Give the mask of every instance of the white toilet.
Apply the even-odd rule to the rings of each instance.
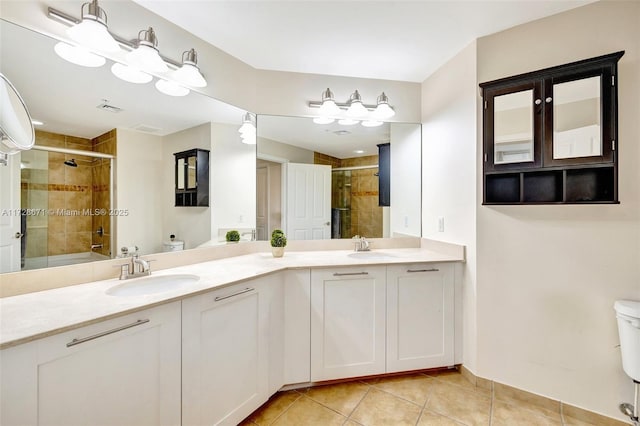
[[[626,374],[632,378],[635,382],[640,382],[640,301],[620,300],[615,302],[614,307],[616,311],[620,341],[623,368]]]

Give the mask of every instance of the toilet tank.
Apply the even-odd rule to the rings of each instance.
[[[626,374],[632,378],[635,382],[640,382],[640,301],[620,300],[615,302],[614,306],[617,319],[623,368]]]

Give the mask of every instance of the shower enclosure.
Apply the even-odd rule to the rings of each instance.
[[[21,231],[23,235],[21,243],[21,270],[31,269],[80,263],[111,258],[113,219],[109,214],[113,201],[112,185],[114,155],[90,151],[81,145],[81,138],[75,138],[75,144],[77,149],[60,146],[36,145],[32,150],[21,153]],[[70,138],[64,136],[39,132],[40,142]],[[91,140],[86,140],[89,147],[94,146]]]
[[[352,185],[351,180],[351,170],[332,170],[332,216],[331,220],[332,226],[331,235],[331,239],[350,238],[353,236],[351,232],[351,189]]]

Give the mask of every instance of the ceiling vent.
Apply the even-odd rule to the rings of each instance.
[[[138,131],[146,133],[160,133],[162,129],[160,128],[142,124],[138,124],[138,125],[132,127],[132,129]]]
[[[95,108],[99,108],[98,109],[114,113],[118,113],[122,111],[123,111],[123,109],[113,105],[111,105],[107,103],[102,103]]]
[[[338,131],[334,131],[333,133],[339,136],[343,136],[346,135],[351,134],[351,132],[346,130],[336,130]]]

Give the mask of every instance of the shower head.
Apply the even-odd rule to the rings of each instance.
[[[64,164],[71,167],[77,167],[78,165],[75,160],[76,159],[70,159],[72,160],[68,160],[64,161]]]

